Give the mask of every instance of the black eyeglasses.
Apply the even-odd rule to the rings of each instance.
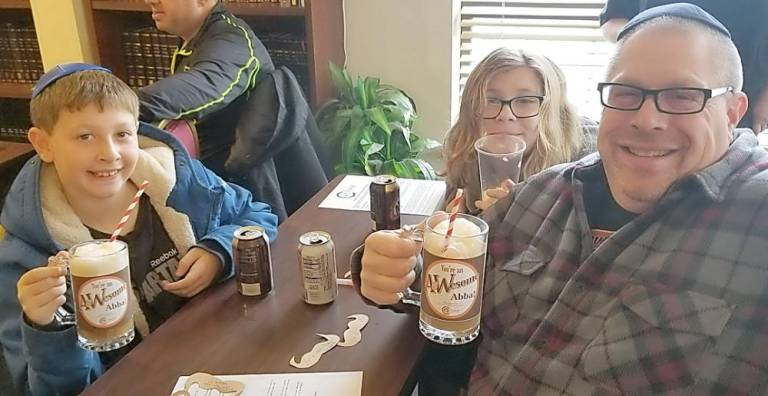
[[[734,87],[723,87],[714,89],[681,87],[679,88],[647,89],[619,83],[599,83],[598,88],[602,105],[608,108],[625,111],[634,111],[640,109],[648,96],[652,96],[657,110],[662,113],[679,115],[699,113],[703,110],[708,100],[732,91]]]
[[[538,115],[544,96],[533,95],[517,96],[507,100],[491,97],[487,98],[483,107],[481,117],[485,119],[496,119],[501,113],[505,105],[509,107],[512,113],[516,118],[530,118]]]

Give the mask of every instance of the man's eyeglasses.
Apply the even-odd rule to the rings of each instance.
[[[646,89],[619,83],[599,83],[598,88],[602,105],[608,108],[625,111],[634,111],[640,109],[648,96],[652,96],[658,112],[678,115],[699,113],[703,110],[708,100],[732,91],[733,87],[724,87],[712,89],[702,88],[686,88]]]
[[[496,119],[501,113],[505,105],[509,107],[512,113],[516,118],[530,118],[538,115],[544,96],[531,95],[519,96],[506,100],[491,97],[487,98],[482,110],[481,118],[488,119]]]

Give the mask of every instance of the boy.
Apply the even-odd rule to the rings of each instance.
[[[0,341],[15,384],[22,392],[32,394],[77,394],[129,349],[99,354],[77,347],[75,328],[57,322],[54,313],[69,297],[63,267],[43,265],[49,257],[82,241],[109,237],[142,181],[150,181],[145,193],[126,224],[119,238],[129,245],[133,293],[138,301],[134,315],[138,339],[158,326],[178,309],[187,297],[192,297],[217,280],[225,279],[232,274],[231,238],[236,228],[246,225],[261,225],[272,241],[276,236],[276,218],[265,204],[253,202],[247,190],[226,183],[198,162],[192,160],[176,140],[162,131],[138,122],[138,101],[134,92],[105,68],[84,64],[60,65],[43,76],[34,88],[30,106],[33,126],[28,135],[38,155],[29,161],[18,175],[6,200],[0,222],[6,233],[0,248]]]

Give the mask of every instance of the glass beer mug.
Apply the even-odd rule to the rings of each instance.
[[[458,345],[470,342],[478,336],[481,313],[482,294],[487,246],[488,226],[482,219],[466,214],[458,214],[454,222],[452,233],[448,236],[449,213],[439,213],[427,218],[423,233],[423,268],[421,276],[421,294],[408,289],[401,295],[401,302],[420,306],[419,328],[423,335],[432,341],[447,345]]]
[[[128,247],[123,241],[95,240],[74,245],[69,251],[68,265],[73,299],[75,303],[75,314],[59,314],[62,324],[75,324],[77,329],[78,345],[85,349],[101,352],[117,349],[130,343],[134,338],[134,329],[133,316],[129,296],[132,291],[131,286]]]

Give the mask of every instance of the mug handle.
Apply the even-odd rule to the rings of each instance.
[[[424,222],[414,225],[405,225],[396,231],[399,235],[402,238],[414,240],[419,242],[423,242],[424,226]],[[410,287],[401,292],[398,292],[399,302],[401,303],[420,307],[420,292],[413,291]]]
[[[420,293],[412,290],[409,287],[402,292],[399,292],[398,295],[401,303],[415,306],[420,307]]]
[[[62,325],[76,325],[75,314],[70,312],[63,306],[61,306],[55,311],[54,315],[57,322]]]
[[[68,309],[66,301],[65,304],[59,307],[54,313],[54,320],[61,325],[76,325],[76,319],[75,314]],[[67,273],[65,276],[67,281],[67,289],[71,289],[71,275],[69,271],[69,262],[68,257],[60,253],[48,259],[50,265],[65,266]]]

